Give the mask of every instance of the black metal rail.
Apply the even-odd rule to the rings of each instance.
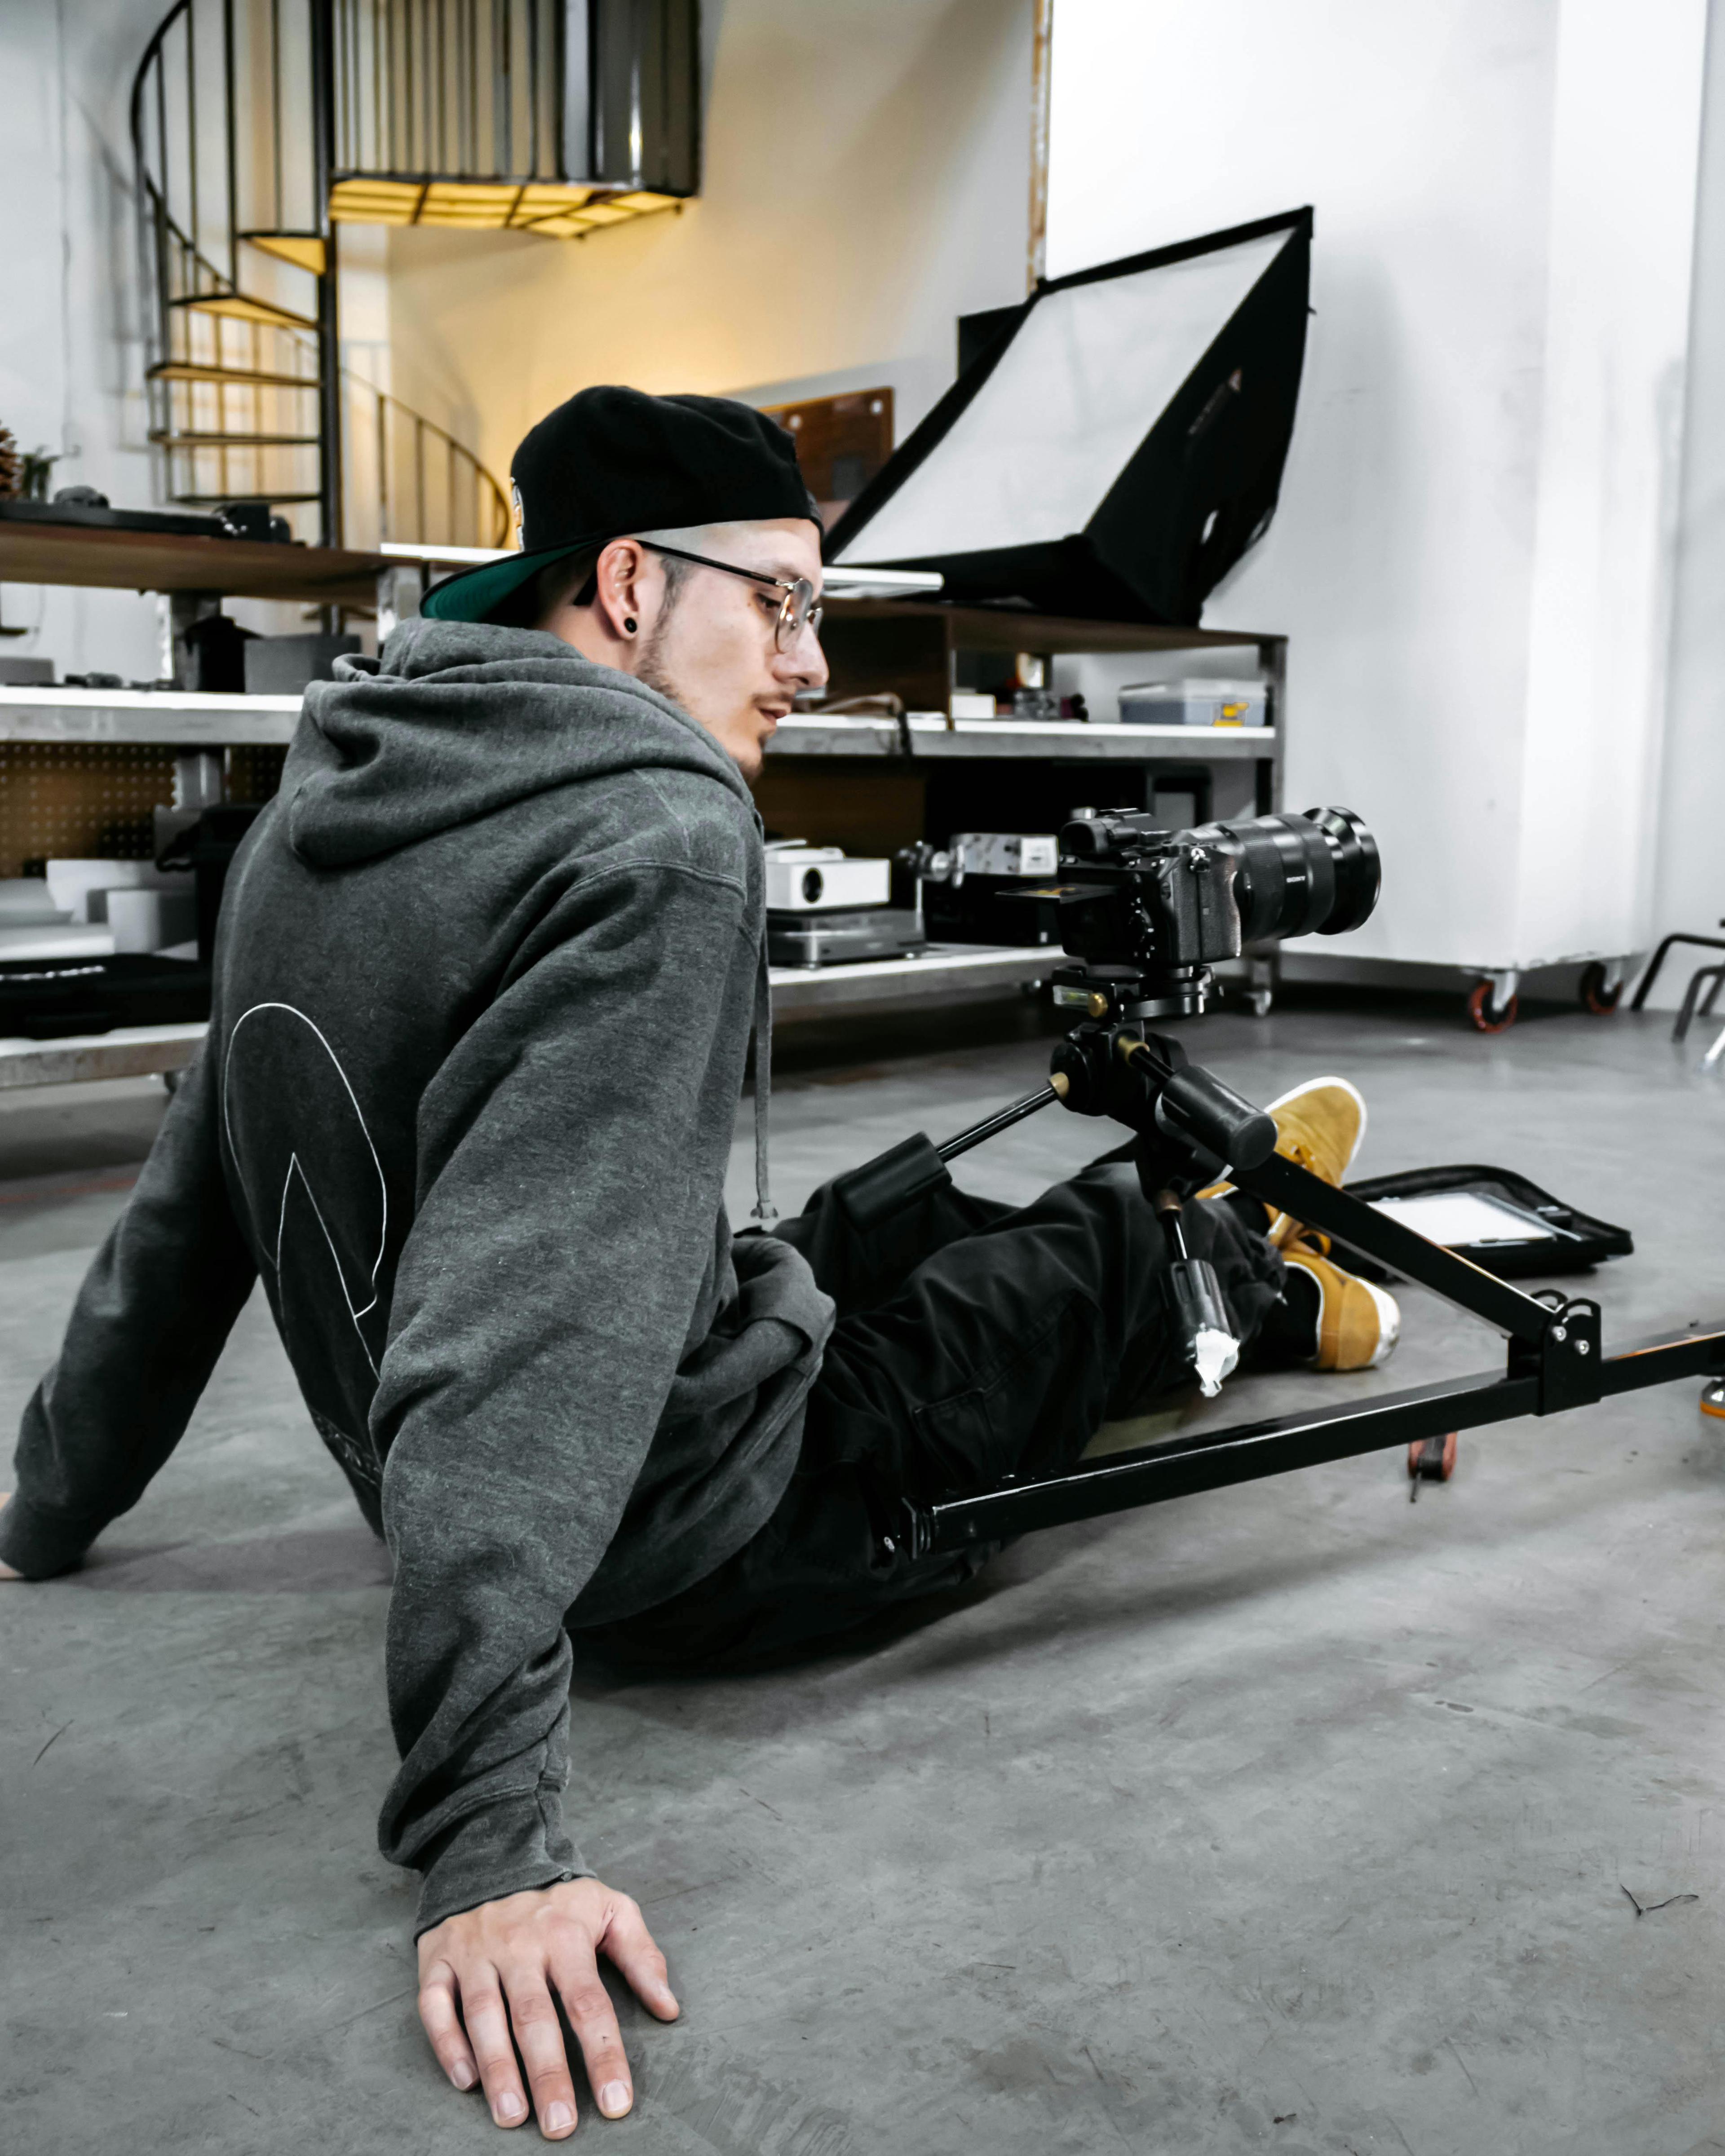
[[[1687,1377],[1725,1374],[1725,1322],[1671,1336],[1647,1335],[1608,1357],[1602,1352],[1599,1306],[1589,1298],[1527,1294],[1276,1153],[1229,1171],[1234,1186],[1440,1296],[1507,1336],[1504,1369],[1183,1437],[982,1492],[904,1507],[905,1542],[913,1556],[950,1553],[989,1544],[1025,1532],[1529,1415],[1548,1415]],[[1194,1148],[1206,1144],[1224,1158],[1223,1122],[1245,1131],[1254,1111],[1194,1065],[1156,1074],[1140,1043],[1109,1037],[1107,1063],[1117,1050],[1147,1076],[1137,1102],[1117,1094],[1106,1111],[1146,1132],[1158,1152],[1158,1175],[1207,1157]],[[1029,1096],[936,1148],[916,1141],[881,1157],[882,1167],[920,1142],[932,1158],[949,1159],[1059,1098],[1083,1101],[1081,1085]],[[1178,1083],[1194,1136],[1173,1138],[1160,1108]],[[1213,1129],[1204,1129],[1206,1091],[1214,1095]]]
[[[1264,1419],[1080,1464],[1065,1473],[911,1510],[908,1538],[913,1554],[951,1552],[1016,1536],[1034,1529],[1067,1523],[1540,1413],[1538,1376],[1485,1373],[1334,1407]],[[1604,1398],[1679,1379],[1725,1372],[1725,1323],[1708,1331],[1671,1338],[1653,1335],[1604,1360]]]

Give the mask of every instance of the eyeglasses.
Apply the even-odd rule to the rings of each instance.
[[[649,539],[640,542],[660,552],[696,565],[711,567],[783,592],[785,596],[774,622],[775,648],[781,652],[789,649],[806,629],[818,634],[824,610],[810,579],[788,580],[698,555]]]

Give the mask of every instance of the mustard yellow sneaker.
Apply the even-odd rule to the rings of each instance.
[[[1400,1317],[1398,1303],[1384,1289],[1347,1272],[1303,1241],[1297,1241],[1282,1253],[1286,1265],[1309,1276],[1318,1291],[1318,1314],[1312,1367],[1324,1371],[1352,1371],[1377,1367],[1387,1360],[1399,1340]]]
[[[1277,1127],[1276,1152],[1333,1187],[1341,1187],[1364,1137],[1368,1122],[1367,1106],[1357,1088],[1340,1076],[1329,1075],[1307,1081],[1270,1104],[1267,1110]],[[1284,1213],[1273,1215],[1266,1232],[1271,1243],[1285,1250],[1304,1232],[1300,1224]],[[1224,1195],[1235,1187],[1231,1183],[1220,1183],[1199,1194],[1204,1199]],[[1329,1248],[1327,1238],[1314,1238],[1324,1252]]]

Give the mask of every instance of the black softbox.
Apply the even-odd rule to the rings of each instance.
[[[835,524],[825,544],[829,563],[941,571],[948,598],[967,603],[1013,603],[1065,615],[1194,624],[1209,592],[1264,531],[1275,508],[1293,424],[1306,341],[1312,213],[1308,208],[1041,283]]]

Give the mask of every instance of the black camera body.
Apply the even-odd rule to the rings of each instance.
[[[1199,1014],[1214,991],[1214,966],[1243,955],[1249,947],[1311,933],[1337,935],[1359,926],[1375,908],[1381,885],[1376,840],[1358,818],[1345,809],[1327,808],[1212,824],[1170,833],[1144,811],[1121,810],[1084,814],[1066,824],[1060,838],[1061,880],[1057,890],[1062,947],[1078,963],[1055,970],[1055,1001],[1096,1017],[1142,1018]]]

